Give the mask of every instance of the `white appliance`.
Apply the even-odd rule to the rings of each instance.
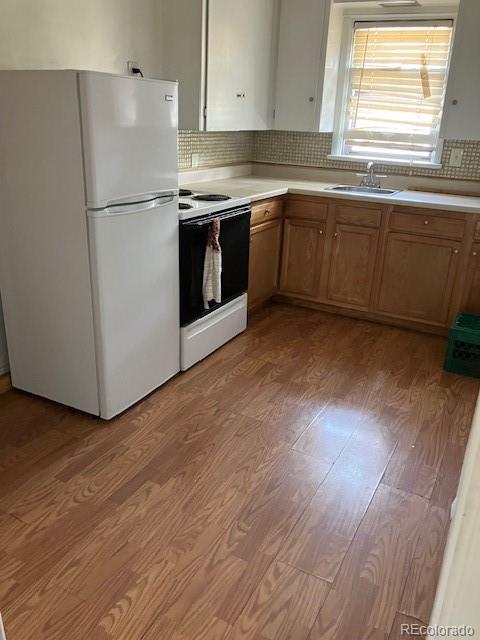
[[[218,194],[207,194],[181,189],[179,206],[180,228],[180,339],[181,369],[186,370],[207,356],[246,329],[247,325],[247,301],[250,225],[251,210],[249,198],[234,198]],[[202,293],[203,263],[209,226],[215,218],[220,221],[220,235],[219,240],[222,251],[221,302],[214,302],[206,309]]]
[[[0,279],[13,386],[108,419],[115,416],[179,372],[177,118],[177,83],[83,71],[0,71]]]

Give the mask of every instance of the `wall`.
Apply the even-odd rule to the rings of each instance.
[[[472,626],[475,630],[474,637],[478,637],[480,626],[480,610],[478,604],[478,578],[480,574],[480,547],[478,543],[480,532],[480,468],[478,462],[480,458],[480,401],[479,399],[471,428],[456,499],[453,518],[451,522],[432,614],[429,623],[432,627],[441,626]],[[439,631],[428,636],[432,640],[439,640],[447,635],[454,636]]]
[[[161,59],[160,50],[158,0],[0,0],[0,69],[37,69],[80,68],[107,72],[126,73],[128,60],[136,60],[148,77],[161,77]],[[8,370],[8,362],[2,312],[0,304],[0,374]]]
[[[101,71],[125,73],[127,60],[133,59],[141,65],[146,75],[159,78],[160,72],[157,0],[0,0],[0,69],[83,68]]]

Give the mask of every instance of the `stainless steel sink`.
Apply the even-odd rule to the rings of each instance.
[[[380,195],[384,195],[386,196],[393,195],[399,192],[399,190],[377,187],[362,186],[344,185],[336,185],[338,186],[328,187],[326,190],[336,191],[337,192],[358,193]]]

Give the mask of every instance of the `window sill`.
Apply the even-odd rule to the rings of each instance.
[[[396,166],[411,168],[424,168],[432,170],[438,170],[442,169],[442,164],[433,162],[411,161],[392,160],[382,159],[373,159],[370,157],[359,157],[361,156],[354,157],[346,155],[330,154],[326,158],[330,160],[345,161],[353,163],[360,163],[372,161],[377,165]]]

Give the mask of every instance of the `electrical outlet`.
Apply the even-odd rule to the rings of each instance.
[[[452,167],[461,167],[463,158],[464,150],[460,148],[453,148],[451,151],[449,161],[449,166]]]
[[[200,154],[198,153],[192,153],[191,156],[191,163],[193,168],[198,167],[200,164]]]
[[[139,65],[137,61],[134,61],[131,60],[127,61],[127,69],[128,75],[134,75],[132,71],[132,69],[137,68],[139,68]]]

